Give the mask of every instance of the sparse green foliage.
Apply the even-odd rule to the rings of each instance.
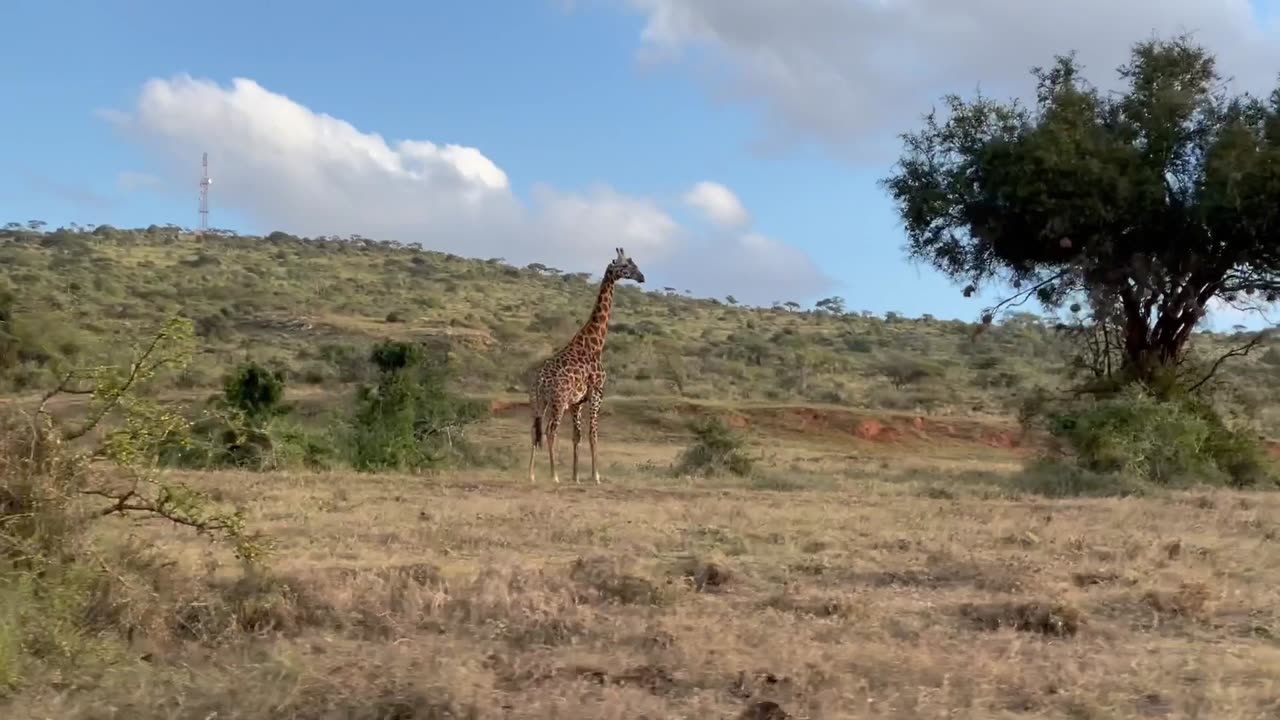
[[[0,284],[0,376],[7,375],[19,362],[20,342],[15,333],[16,329],[14,325],[16,297],[11,289],[5,285]]]
[[[186,424],[182,433],[175,433],[163,446],[161,457],[165,464],[189,468],[234,467],[256,470],[269,469],[280,465],[275,438],[276,420],[291,409],[284,403],[285,381],[283,372],[271,370],[255,362],[245,362],[224,378],[222,393],[213,399],[200,418]]]
[[[695,421],[689,425],[695,439],[678,458],[674,469],[678,475],[692,475],[713,476],[727,472],[740,476],[750,475],[754,466],[754,459],[746,452],[746,439],[728,425],[722,418],[713,416]]]
[[[832,296],[815,302],[815,308],[835,315],[843,315],[846,307],[844,298],[837,296]]]
[[[1179,400],[1162,400],[1132,384],[1116,395],[1098,399],[1088,398],[1040,405],[1049,431],[1058,441],[1062,456],[1075,462],[1083,470],[1102,476],[1115,476],[1165,486],[1205,483],[1244,487],[1274,486],[1278,476],[1260,443],[1240,429],[1228,427],[1203,398],[1192,396]]]
[[[255,362],[246,362],[225,379],[223,398],[227,406],[241,412],[248,422],[257,427],[263,426],[271,419],[285,412],[284,400],[285,382],[283,373],[277,370],[273,371]]]
[[[1034,299],[1048,309],[1085,303],[1100,341],[1116,354],[1100,367],[1109,376],[1142,382],[1163,395],[1174,387],[1159,377],[1171,375],[1184,361],[1191,335],[1212,300],[1265,305],[1280,299],[1280,211],[1274,199],[1280,191],[1280,90],[1266,100],[1226,94],[1213,56],[1184,37],[1139,42],[1119,74],[1127,86],[1123,93],[1107,94],[1086,83],[1073,57],[1059,57],[1051,68],[1035,70],[1039,88],[1033,109],[980,98],[970,101],[948,96],[946,119],[930,113],[923,130],[904,136],[905,151],[895,173],[884,181],[907,228],[911,253],[972,289],[989,282],[1010,284],[1016,293],[993,309]]]
[[[657,357],[659,376],[667,382],[677,395],[681,396],[685,395],[688,378],[688,373],[685,360],[670,343],[659,345]]]
[[[465,440],[465,428],[482,416],[480,405],[475,402],[456,397],[448,387],[449,374],[447,357],[438,354],[428,354],[421,345],[397,341],[384,341],[373,348],[369,361],[378,368],[377,384],[363,386],[359,389],[355,414],[349,424],[351,463],[355,468],[366,471],[419,469],[442,462],[453,448]]]
[[[147,384],[161,371],[180,367],[191,355],[192,326],[187,319],[172,319],[125,366],[103,366],[65,372],[59,384],[45,395],[32,414],[8,407],[0,416],[0,693],[23,682],[32,663],[74,664],[98,651],[101,629],[94,624],[109,614],[109,590],[123,582],[97,551],[91,531],[96,519],[115,515],[164,520],[225,541],[239,559],[252,564],[270,547],[263,538],[248,532],[240,512],[215,509],[207,496],[184,483],[165,477],[159,466],[163,448],[186,431],[185,419],[146,396]],[[80,423],[56,419],[47,407],[65,393],[89,395]]]
[[[886,359],[880,363],[879,370],[893,385],[897,389],[902,389],[908,386],[919,384],[927,380],[940,378],[945,374],[945,370],[938,364],[917,358],[897,355]]]
[[[270,240],[221,232],[198,235],[157,227],[154,231],[121,229],[97,234],[67,229],[86,243],[88,261],[23,238],[33,231],[0,230],[0,283],[19,289],[11,334],[21,343],[14,365],[0,371],[0,392],[24,392],[49,385],[47,380],[93,356],[119,361],[135,328],[177,313],[195,319],[202,352],[180,373],[165,373],[153,381],[158,392],[214,390],[250,356],[282,371],[290,385],[309,385],[308,400],[328,406],[290,415],[288,432],[311,435],[303,446],[342,446],[322,438],[328,419],[355,383],[376,383],[377,369],[368,359],[369,346],[384,336],[446,344],[459,373],[452,379],[458,393],[489,397],[517,391],[521,372],[575,332],[596,289],[579,274],[556,276],[387,243],[278,235]],[[627,287],[617,298],[607,357],[612,397],[681,395],[693,399],[851,404],[874,409],[934,409],[951,413],[1010,406],[1022,392],[1013,377],[951,361],[974,350],[1001,356],[1023,382],[1060,386],[1062,361],[1081,344],[1017,313],[1005,314],[974,343],[972,324],[954,321],[921,322],[894,314],[892,323],[871,314],[793,313],[750,307],[713,306],[706,300]],[[927,382],[910,392],[928,395],[926,403],[882,387],[877,367],[887,349],[947,366],[946,392]],[[1259,353],[1223,365],[1232,378],[1257,390],[1261,421],[1270,434],[1280,434],[1280,416],[1264,409],[1280,403],[1280,384],[1258,360]],[[1211,359],[1228,351],[1232,340],[1216,334],[1195,334],[1195,354]],[[302,457],[302,446],[286,445],[277,422],[268,468]],[[814,360],[801,369],[795,362],[797,351]],[[208,419],[198,419],[193,432],[201,438]],[[668,366],[676,356],[683,367],[678,375]],[[404,322],[384,322],[393,309]],[[65,305],[71,287],[75,306]]]

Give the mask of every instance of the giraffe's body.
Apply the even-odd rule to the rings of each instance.
[[[617,257],[606,269],[594,307],[588,320],[568,343],[539,367],[530,384],[530,405],[532,417],[532,442],[529,465],[529,479],[533,482],[536,450],[546,442],[553,481],[559,482],[556,466],[557,437],[561,419],[566,411],[571,411],[573,420],[573,480],[578,483],[578,450],[582,434],[582,411],[585,404],[588,412],[588,433],[592,464],[592,477],[596,484],[600,482],[597,464],[598,421],[606,377],[602,360],[615,286],[620,279],[631,279],[644,283],[644,275],[619,247]]]

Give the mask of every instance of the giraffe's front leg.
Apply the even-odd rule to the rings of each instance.
[[[589,400],[589,441],[591,457],[592,477],[596,485],[601,482],[597,464],[597,446],[599,418],[603,394],[599,388],[591,393]]]
[[[582,432],[582,402],[573,406],[571,410],[572,414],[573,433],[572,466],[572,477],[574,484],[579,483],[578,465],[579,455],[579,448]]]
[[[531,442],[528,469],[528,476],[530,483],[535,482],[535,461],[536,451],[539,445],[542,441],[542,421],[541,412],[538,408],[536,402],[531,403],[533,415],[531,431]]]
[[[556,465],[558,429],[561,421],[561,412],[554,412],[554,414],[547,420],[546,438],[549,456],[550,471],[554,483],[559,483],[558,472]]]

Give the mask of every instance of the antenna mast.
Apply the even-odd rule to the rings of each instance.
[[[202,159],[202,174],[200,182],[199,209],[199,226],[202,231],[208,230],[208,218],[209,208],[208,203],[209,189],[212,181],[208,173],[208,154],[204,151]]]

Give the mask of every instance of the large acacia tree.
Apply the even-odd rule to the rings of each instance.
[[[1191,334],[1214,297],[1231,304],[1268,304],[1280,298],[1280,88],[1265,99],[1227,93],[1213,56],[1184,37],[1135,44],[1129,62],[1118,70],[1124,89],[1108,94],[1085,82],[1073,55],[1058,57],[1051,67],[1032,70],[1038,81],[1034,105],[947,96],[945,117],[930,113],[920,131],[903,135],[905,150],[893,173],[884,181],[906,226],[911,257],[926,261],[966,287],[966,297],[984,284],[1001,283],[1015,290],[983,316],[986,323],[999,308],[1036,299],[1048,310],[1085,306],[1092,325],[1114,354],[1116,376],[1146,382],[1175,376],[1185,360]]]

